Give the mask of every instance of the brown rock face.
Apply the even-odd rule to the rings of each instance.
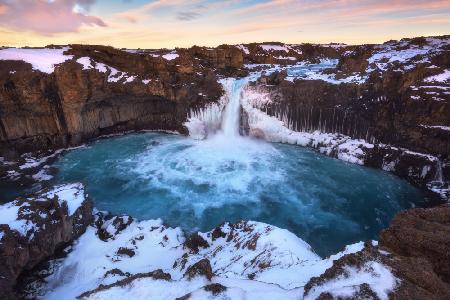
[[[389,267],[394,275],[400,280],[396,288],[389,295],[389,299],[450,299],[450,277],[449,273],[450,251],[450,205],[445,205],[428,209],[413,209],[399,213],[393,220],[390,226],[380,234],[380,240],[377,248],[367,243],[362,251],[346,255],[334,262],[332,267],[326,270],[321,276],[312,278],[305,286],[305,296],[309,295],[314,289],[321,288],[325,283],[334,280],[340,276],[344,276],[348,267],[360,269],[368,262],[376,262],[381,263]],[[355,288],[356,292],[353,298],[377,299],[370,287],[362,285]],[[333,299],[332,295],[325,291],[319,296],[323,299]]]
[[[211,267],[210,261],[206,258],[203,259],[188,267],[184,275],[189,280],[197,276],[204,276],[209,280],[211,280],[214,275],[214,274]]]
[[[190,108],[203,105],[208,102],[217,100],[222,93],[222,89],[217,80],[216,74],[202,65],[203,61],[194,56],[199,54],[180,50],[176,59],[166,60],[162,56],[154,57],[149,54],[130,53],[109,47],[72,45],[66,53],[74,58],[56,66],[54,73],[48,74],[32,70],[29,64],[19,61],[0,61],[0,152],[15,149],[19,152],[56,148],[79,144],[89,139],[100,135],[131,130],[150,129],[176,130],[184,132],[183,124]],[[234,51],[215,49],[216,56],[211,64],[222,70],[233,72],[242,62],[242,54],[234,47]],[[80,57],[91,63],[91,67],[86,68],[81,64],[76,62]]]
[[[0,240],[0,299],[15,299],[16,296],[13,290],[16,280],[23,271],[30,270],[43,260],[53,255],[56,250],[77,238],[85,231],[92,219],[92,205],[90,201],[86,199],[74,213],[70,216],[68,207],[65,203],[61,204],[57,197],[44,199],[38,196],[40,200],[38,202],[35,198],[27,199],[19,199],[12,203],[19,207],[19,213],[18,220],[23,220],[32,226],[27,232],[25,236],[16,231],[11,229],[8,224],[0,224],[0,232],[3,236]]]
[[[416,257],[426,259],[432,266],[435,273],[446,283],[450,284],[450,205],[442,205],[442,206],[426,209],[415,209],[401,212],[395,216],[388,229],[384,230],[380,235],[380,246],[399,255],[409,257]]]

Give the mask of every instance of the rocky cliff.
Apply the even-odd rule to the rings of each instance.
[[[83,234],[92,220],[92,205],[84,192],[84,187],[80,184],[69,184],[52,187],[52,189],[43,191],[31,198],[19,198],[12,202],[0,206],[0,299],[17,299],[14,290],[18,277],[37,266],[40,262],[51,257],[59,250]]]
[[[184,132],[183,124],[189,109],[217,100],[223,92],[217,81],[217,76],[223,73],[230,75],[241,72],[243,58],[241,52],[233,47],[179,49],[172,51],[127,51],[101,46],[72,45],[64,48],[57,47],[41,49],[8,49],[13,55],[3,55],[10,60],[0,60],[0,152],[24,152],[77,145],[91,138],[110,133],[144,129],[175,130]]]

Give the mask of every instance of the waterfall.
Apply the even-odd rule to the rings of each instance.
[[[441,183],[445,182],[443,180],[442,167],[442,163],[439,157],[438,157],[436,165],[436,167],[435,182],[443,184]]]
[[[241,79],[227,78],[220,81],[225,91],[225,94],[217,104],[213,103],[202,108],[198,109],[191,109],[188,113],[188,120],[184,124],[189,131],[189,135],[195,139],[204,139],[213,134],[221,134],[228,138],[239,136],[240,114],[242,91],[243,89],[250,79],[250,77],[242,78]]]
[[[242,79],[232,79],[228,81],[224,86],[228,98],[228,102],[225,107],[222,119],[222,123],[221,126],[224,136],[229,137],[239,136],[240,112],[240,108],[241,104],[240,101],[242,94],[242,90],[248,81],[248,78],[244,78]]]

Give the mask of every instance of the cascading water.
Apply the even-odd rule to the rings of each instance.
[[[238,79],[232,80],[228,84],[224,84],[225,89],[228,97],[228,103],[224,110],[222,122],[222,131],[225,136],[229,138],[231,137],[235,137],[239,135],[240,111],[240,101],[243,87],[246,85],[249,79],[247,77],[242,79]]]

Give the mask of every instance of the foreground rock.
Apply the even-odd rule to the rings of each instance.
[[[397,287],[388,294],[390,299],[450,299],[450,278],[449,274],[450,252],[450,205],[446,205],[428,209],[414,209],[399,213],[392,222],[389,228],[381,233],[378,248],[367,243],[362,251],[346,255],[334,262],[332,267],[319,276],[311,279],[305,286],[305,298],[333,299],[342,296],[343,292],[354,298],[377,299],[378,292],[369,286],[370,279],[362,284],[355,284],[352,278],[364,270],[374,272],[383,265],[388,267],[392,274],[383,274],[383,281],[392,283]],[[346,291],[339,290],[336,286],[339,282],[347,284]]]
[[[58,249],[82,235],[92,220],[92,207],[81,184],[69,184],[58,186],[29,198],[20,198],[14,201],[0,206],[0,244],[0,299],[15,299],[14,288],[17,278],[26,271],[30,270],[43,260],[49,258]]]

